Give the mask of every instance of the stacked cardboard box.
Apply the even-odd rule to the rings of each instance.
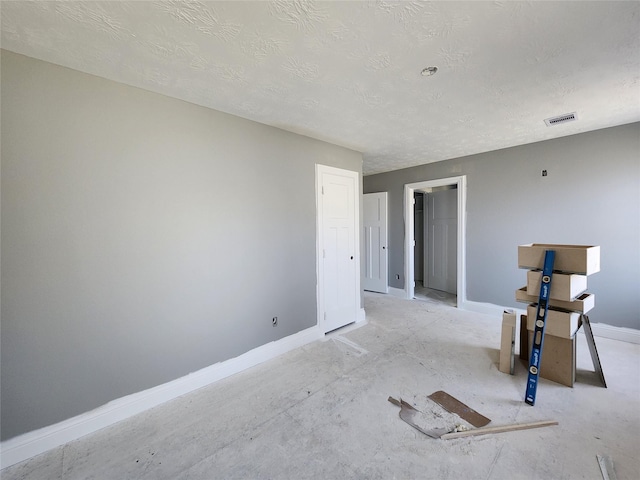
[[[499,360],[499,370],[504,373],[514,374],[515,345],[516,329],[516,313],[512,310],[505,310],[503,314],[503,319],[501,337],[501,344]]]
[[[575,335],[581,326],[581,317],[595,306],[595,296],[587,291],[587,276],[596,273],[600,270],[600,246],[540,244],[529,244],[518,246],[518,267],[527,269],[527,285],[516,291],[516,301],[529,303],[527,310],[528,352],[527,359],[530,352],[533,340],[534,323],[536,316],[545,250],[555,250],[554,272],[552,276],[549,305],[545,327],[545,334],[540,369],[541,377],[572,387],[575,381],[576,343]]]

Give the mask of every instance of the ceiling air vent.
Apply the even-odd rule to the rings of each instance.
[[[545,124],[548,126],[552,126],[572,121],[577,120],[577,115],[575,111],[571,113],[565,114],[558,116],[549,118],[544,120]]]

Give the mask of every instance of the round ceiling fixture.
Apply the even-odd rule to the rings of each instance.
[[[435,74],[438,70],[439,69],[435,66],[425,67],[421,72],[421,75],[424,76],[431,76]]]

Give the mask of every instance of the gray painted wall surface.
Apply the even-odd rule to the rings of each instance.
[[[403,191],[404,184],[467,174],[467,300],[523,308],[514,299],[514,291],[526,284],[526,272],[517,268],[517,246],[528,242],[601,245],[601,272],[588,278],[589,291],[595,293],[596,306],[590,315],[591,321],[640,330],[640,183],[640,124],[636,123],[603,130],[370,176],[364,177],[364,193],[389,191],[389,286],[404,289],[404,246]],[[540,176],[543,169],[548,169],[548,177]]]
[[[109,401],[163,383],[316,325],[315,163],[361,172],[362,156],[356,152],[201,107],[7,52],[2,50],[2,213],[2,325],[1,366],[2,440],[88,411]],[[271,327],[271,317],[279,316],[278,328]]]

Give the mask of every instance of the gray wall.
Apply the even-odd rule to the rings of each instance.
[[[58,422],[128,394],[152,387],[316,325],[315,163],[362,171],[360,153],[2,50],[2,182],[1,186],[2,324],[1,363],[2,439]],[[271,327],[271,317],[279,316],[278,328]]]
[[[623,327],[640,329],[640,124],[636,123],[608,129],[370,176],[364,177],[364,193],[389,191],[389,286],[404,289],[404,248],[403,187],[409,183],[467,174],[467,300],[523,308],[514,299],[514,291],[526,284],[526,271],[517,269],[517,246],[530,242],[601,245],[601,271],[588,279],[589,289],[596,295],[596,307],[589,316],[592,321]],[[541,177],[541,169],[548,169],[548,177]],[[394,279],[398,273],[402,280]]]

